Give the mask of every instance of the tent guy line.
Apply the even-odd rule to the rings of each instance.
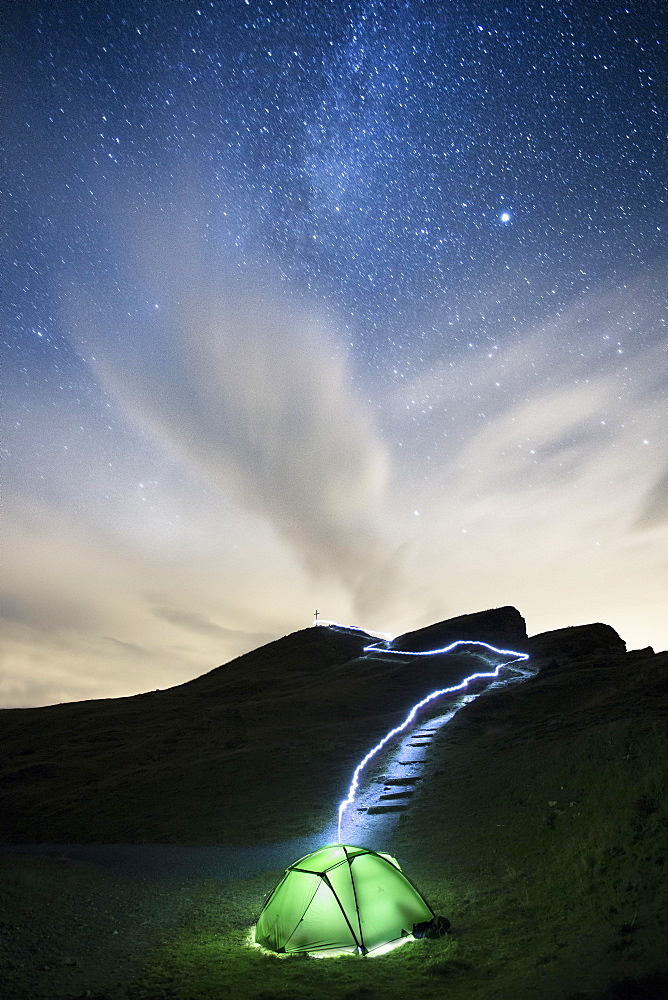
[[[366,765],[393,737],[406,729],[413,721],[418,711],[428,703],[444,695],[463,691],[472,680],[498,678],[500,670],[514,663],[524,662],[529,659],[529,654],[511,650],[499,649],[485,642],[470,640],[457,640],[445,647],[433,650],[414,652],[390,649],[383,645],[393,639],[387,632],[388,638],[364,647],[363,653],[381,652],[385,655],[412,656],[430,656],[448,653],[460,646],[470,646],[483,647],[496,654],[513,658],[500,663],[492,672],[478,672],[469,676],[457,685],[447,688],[435,690],[413,706],[403,722],[391,730],[369,751],[355,768],[347,795],[339,805],[337,835],[338,843],[341,843],[341,826],[344,812],[355,799],[361,773]],[[356,631],[367,631],[362,629],[316,619],[317,624],[345,628],[351,628]]]

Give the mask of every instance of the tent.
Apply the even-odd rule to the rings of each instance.
[[[365,953],[411,934],[413,924],[434,918],[434,912],[403,873],[397,861],[388,854],[356,846],[336,844],[315,851],[290,866],[265,903],[256,927],[255,938],[257,943],[273,951],[284,953],[299,953],[338,950]]]

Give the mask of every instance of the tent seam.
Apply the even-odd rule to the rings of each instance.
[[[350,858],[344,844],[344,852],[348,861],[351,884],[352,885],[360,937],[362,952],[366,954],[367,950],[364,941],[361,925],[361,918],[357,896],[356,888],[352,868],[352,863],[355,858],[361,856],[357,854]]]
[[[356,934],[343,905],[332,884],[326,872],[324,872],[322,877],[328,886],[338,904],[351,933],[356,946],[359,948],[364,948],[360,926],[360,941],[358,941]],[[357,909],[357,902],[355,897],[355,903]],[[358,924],[359,922],[359,913],[358,915]]]

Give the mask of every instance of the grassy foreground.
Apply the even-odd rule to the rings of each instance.
[[[338,1000],[398,1000],[412,997],[487,1000],[590,998],[664,1000],[668,995],[668,761],[668,732],[665,723],[618,723],[537,750],[537,741],[517,747],[501,741],[473,748],[460,731],[468,763],[455,751],[454,775],[436,761],[434,771],[402,832],[399,853],[405,867],[437,911],[452,919],[452,936],[437,942],[419,941],[377,958],[275,958],[246,947],[249,920],[256,914],[259,892],[271,883],[236,884],[222,899],[213,885],[201,886],[196,904],[187,922],[151,958],[136,996],[144,1000],[165,996],[186,1000],[209,1000],[226,995],[266,1000],[303,1000],[325,996]],[[601,771],[600,760],[609,760],[609,767]]]
[[[31,858],[5,858],[0,865],[0,920],[5,959],[2,1000],[218,1000],[227,996],[247,1000],[406,1000],[413,997],[461,1000],[666,1000],[668,993],[668,731],[663,700],[657,696],[639,714],[618,698],[602,672],[597,679],[598,704],[560,719],[542,709],[554,698],[550,678],[477,702],[442,731],[407,819],[400,824],[395,850],[405,869],[437,911],[452,919],[452,935],[437,942],[418,940],[381,957],[327,959],[272,956],[248,946],[249,930],[280,871],[233,883],[204,880],[186,884],[113,878],[88,865]],[[585,683],[580,692],[583,707],[587,700]]]
[[[418,789],[392,843],[386,844],[437,912],[452,920],[452,935],[439,941],[414,941],[384,956],[328,959],[272,956],[249,946],[249,932],[268,893],[282,873],[277,871],[235,882],[121,878],[73,861],[0,855],[0,1000],[265,1000],[437,1000],[668,1000],[668,654],[643,651],[544,659],[540,674],[521,685],[484,695],[465,708],[436,736]],[[278,836],[303,835],[319,820],[301,783],[275,782],[263,784],[262,805]],[[319,774],[338,754],[318,728]],[[278,731],[271,749],[278,759],[287,745]]]

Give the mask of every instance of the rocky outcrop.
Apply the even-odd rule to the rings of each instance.
[[[529,639],[526,648],[533,660],[540,660],[561,662],[584,657],[618,655],[626,652],[626,644],[611,626],[601,623],[568,627],[537,634]]]
[[[442,648],[454,641],[464,639],[483,641],[500,648],[525,651],[527,644],[527,636],[525,620],[517,609],[511,606],[503,607],[455,617],[396,637],[391,644],[391,649],[411,651],[424,651]]]

